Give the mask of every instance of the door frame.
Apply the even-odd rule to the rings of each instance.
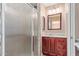
[[[76,30],[75,25],[75,3],[71,3],[70,5],[71,13],[70,12],[71,16],[70,15],[71,19],[70,17],[71,25],[70,24],[71,28],[70,30],[71,30],[70,34],[71,46],[71,56],[75,56],[75,45],[76,33],[75,28]]]
[[[69,10],[67,16],[68,14],[67,18],[68,16],[68,22],[67,20],[68,24],[67,27],[68,25],[67,29],[68,28],[67,41],[67,55],[70,56],[75,56],[75,45],[74,47],[75,39],[75,3],[69,3],[68,6],[69,6]]]

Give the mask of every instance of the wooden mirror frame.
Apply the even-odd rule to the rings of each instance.
[[[58,13],[56,14],[48,15],[47,18],[48,22],[47,20],[47,27],[48,25],[47,29],[50,30],[61,30],[61,27],[62,23],[61,25],[62,21],[61,23],[62,19],[62,13]],[[59,15],[60,17],[60,28],[56,29],[50,29],[49,26],[49,16],[56,16],[54,15]]]
[[[43,29],[41,30],[45,30],[45,18],[44,15],[42,21],[43,19]]]

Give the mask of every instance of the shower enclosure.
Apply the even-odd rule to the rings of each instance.
[[[38,30],[39,32],[38,27],[39,27],[38,22],[39,18],[38,20],[39,17],[38,16],[39,13],[37,12],[39,11],[37,7],[37,4],[32,4],[18,3],[9,3],[5,4],[5,11],[4,9],[5,16],[4,14],[5,18],[4,16],[5,20],[5,55],[8,56],[25,56],[38,55],[38,36],[39,38],[38,34]]]

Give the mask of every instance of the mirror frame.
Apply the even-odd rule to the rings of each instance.
[[[47,20],[47,27],[48,25],[47,29],[50,30],[61,30],[62,26],[61,27],[62,23],[61,20],[62,22],[62,13],[58,13],[56,14],[48,15],[47,18],[48,22]],[[49,26],[49,16],[56,16],[54,15],[59,15],[60,17],[60,28],[54,29],[50,29]]]
[[[43,24],[43,29],[41,30],[45,30],[45,17],[43,15],[42,19],[43,18],[42,20]]]

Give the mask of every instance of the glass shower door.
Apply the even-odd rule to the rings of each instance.
[[[32,55],[31,54],[32,45],[31,47],[32,32],[32,14],[33,10],[32,9],[28,4],[20,3],[7,3],[5,6],[5,55],[14,56],[21,56],[19,55],[23,56],[21,55],[25,56],[23,55],[28,56]]]

